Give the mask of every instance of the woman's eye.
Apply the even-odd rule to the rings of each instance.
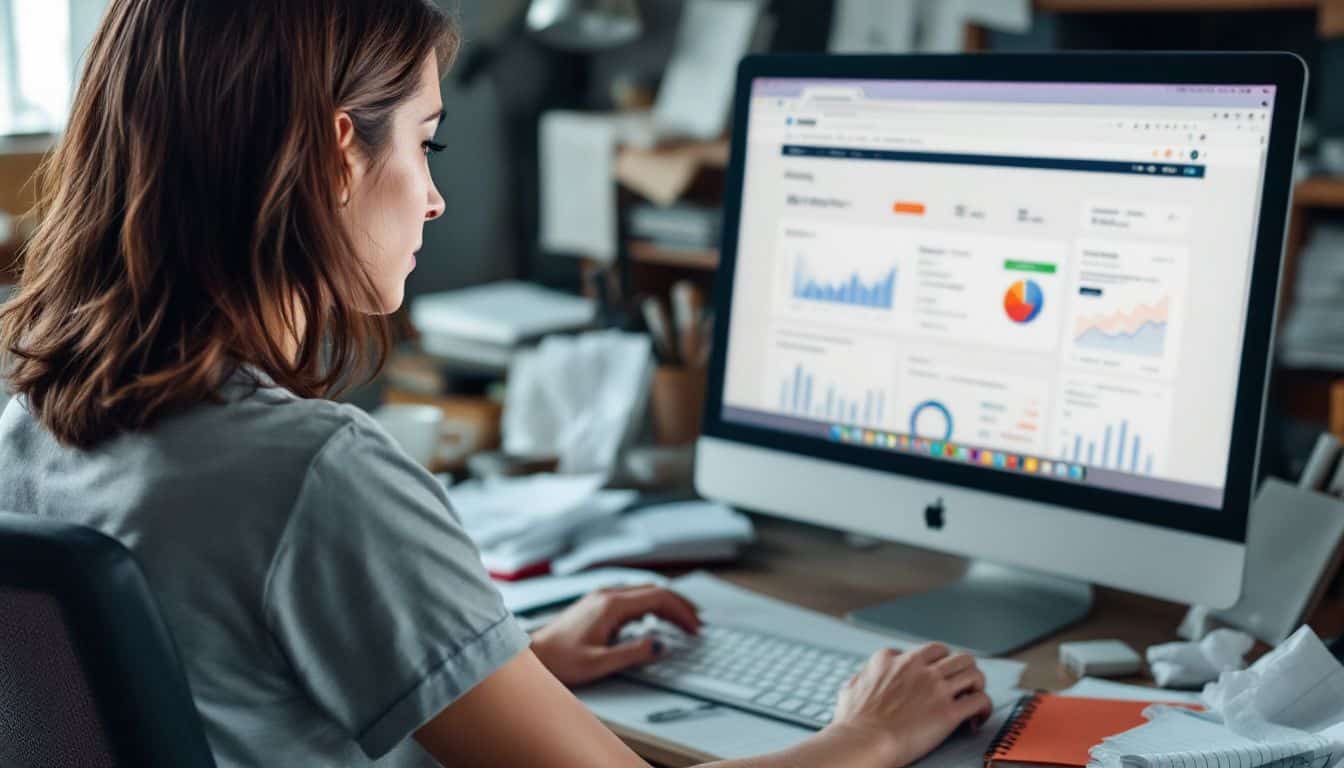
[[[431,140],[427,140],[421,144],[427,156],[434,153],[442,152],[447,147],[444,145]]]

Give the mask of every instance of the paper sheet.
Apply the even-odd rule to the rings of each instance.
[[[1164,706],[1150,707],[1145,713],[1151,722],[1107,739],[1092,750],[1093,763],[1100,768],[1210,768],[1215,766],[1239,768],[1337,768],[1344,760],[1344,667],[1333,657],[1309,627],[1304,627],[1246,670],[1224,671],[1218,682],[1206,686],[1202,697],[1210,710],[1201,714]]]
[[[497,581],[493,582],[503,598],[506,609],[515,614],[526,613],[582,596],[597,589],[647,584],[664,585],[668,581],[656,572],[627,568],[608,567],[565,576],[541,576],[515,582]]]
[[[837,0],[827,49],[834,53],[907,53],[914,48],[919,0]]]
[[[1344,721],[1344,668],[1309,627],[1304,626],[1272,651],[1259,659],[1246,670],[1223,673],[1218,682],[1206,686],[1203,695],[1205,702],[1223,716],[1231,730],[1252,738],[1261,738],[1275,726],[1316,733]]]
[[[660,132],[684,135],[700,139],[716,139],[725,129],[731,107],[738,61],[748,52],[761,10],[760,0],[689,0],[684,5],[675,48],[659,89],[654,116]]]
[[[663,723],[647,723],[648,713],[696,705],[697,699],[614,679],[578,691],[579,698],[602,719],[622,729],[648,735],[656,739],[693,748],[707,759],[747,757],[790,747],[811,735],[814,731],[723,707],[712,710],[713,716]],[[731,619],[731,623],[865,655],[884,647],[912,647],[905,641],[858,628],[845,622],[732,585],[709,574],[697,572],[673,581],[671,586],[697,605],[706,621]],[[974,739],[962,736],[919,764],[920,768],[980,768],[984,748],[998,729],[991,722]],[[979,662],[987,678],[987,690],[996,705],[996,713],[1005,712],[1019,698],[1018,680],[1025,665],[1020,662],[984,658]]]
[[[561,473],[609,473],[615,468],[620,450],[635,436],[644,416],[653,370],[651,343],[647,335],[604,330],[575,336],[549,336],[536,348],[516,355],[511,366],[502,426],[504,451],[517,456],[556,456]]]
[[[615,114],[551,111],[542,115],[539,131],[540,177],[540,240],[544,250],[578,255],[609,262],[615,258],[617,226],[614,157],[618,142],[634,139],[644,142],[652,132],[651,117],[646,113],[623,113]]]
[[[1214,720],[1182,709],[1163,708],[1154,712],[1149,723],[1109,738],[1091,750],[1093,763],[1101,768],[1205,768],[1211,766],[1234,766],[1250,768],[1302,756],[1301,762],[1284,762],[1284,768],[1324,768],[1334,763],[1334,749],[1327,738],[1311,735],[1298,739],[1267,743],[1255,741],[1233,733]]]
[[[1099,698],[1141,701],[1166,702],[1185,704],[1201,704],[1199,693],[1167,690],[1158,688],[1124,684],[1086,676],[1069,688],[1059,691],[1057,695],[1085,698]]]
[[[462,520],[464,527],[479,547],[490,547],[536,526],[573,516],[606,483],[606,475],[599,473],[577,475],[542,474],[518,478],[496,478],[468,481],[449,490],[449,497]]]

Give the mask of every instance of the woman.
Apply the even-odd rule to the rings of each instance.
[[[660,650],[652,641],[607,646],[620,624],[652,611],[694,633],[699,621],[691,604],[665,589],[641,588],[591,595],[531,639],[508,616],[438,485],[363,412],[322,398],[384,356],[383,315],[399,307],[425,222],[444,213],[426,163],[441,115],[438,76],[458,44],[452,22],[426,0],[113,0],[91,49],[67,132],[44,174],[40,227],[28,247],[19,292],[0,314],[0,340],[13,359],[7,376],[16,397],[0,419],[0,508],[88,523],[118,538],[136,553],[176,636],[211,745],[222,766],[430,765],[631,766],[643,764],[566,689],[649,659]],[[983,678],[970,658],[931,645],[907,654],[878,653],[841,695],[833,724],[794,750],[737,765],[902,766],[930,750],[961,723],[988,714]]]

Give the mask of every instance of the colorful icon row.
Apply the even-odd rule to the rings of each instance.
[[[942,458],[1001,469],[1079,481],[1085,480],[1087,471],[1085,466],[1035,457],[987,450],[958,445],[951,442],[932,440],[860,428],[832,425],[830,432],[832,440],[848,444],[862,445]]]

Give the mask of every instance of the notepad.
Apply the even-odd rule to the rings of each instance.
[[[1331,734],[1285,733],[1277,738],[1255,741],[1233,733],[1220,723],[1205,716],[1177,709],[1164,709],[1153,712],[1151,721],[1131,731],[1108,738],[1091,750],[1092,759],[1089,765],[1093,768],[1210,768],[1214,767],[1257,768],[1272,766],[1279,768],[1327,768],[1338,763],[1338,749]]]
[[[1081,768],[1089,763],[1089,750],[1107,737],[1133,729],[1146,723],[1143,712],[1153,702],[1112,699],[1094,699],[1065,697],[1046,694],[1036,694],[1024,698],[1000,732],[985,757],[986,768],[1006,768],[1010,766],[1069,766]]]

